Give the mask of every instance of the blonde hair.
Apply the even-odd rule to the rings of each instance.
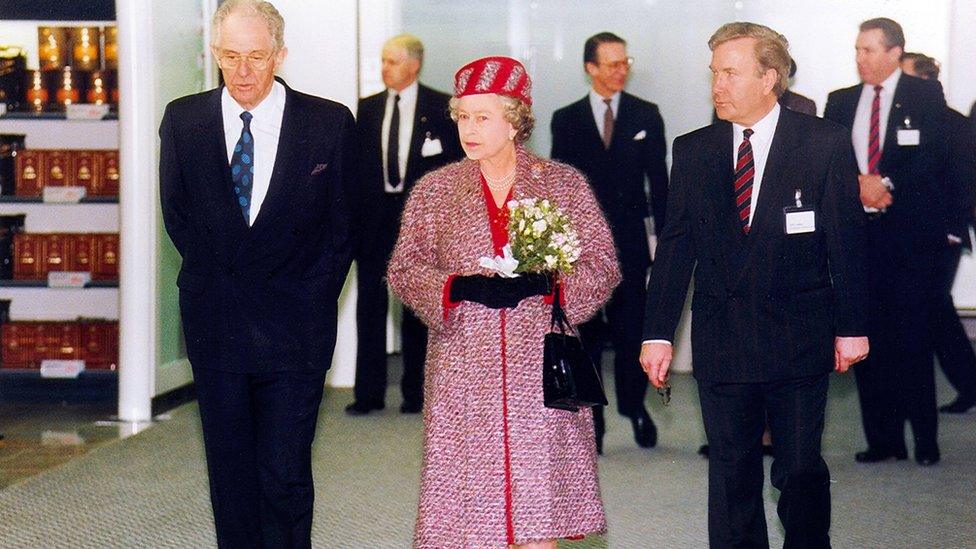
[[[503,107],[505,120],[511,124],[516,131],[514,141],[517,145],[525,142],[531,137],[535,124],[535,118],[530,105],[519,99],[505,95],[495,94],[501,102]],[[450,117],[457,123],[458,118],[458,103],[461,99],[457,97],[452,97],[449,102]]]
[[[281,50],[284,46],[284,19],[274,5],[267,1],[261,0],[224,0],[215,12],[211,24],[212,46],[217,47],[220,41],[220,34],[222,25],[229,16],[235,13],[240,13],[244,15],[261,17],[265,22],[272,37],[275,52]]]
[[[779,97],[787,90],[791,63],[791,57],[788,50],[789,46],[787,38],[768,27],[750,22],[733,22],[721,26],[708,41],[708,46],[712,52],[720,45],[729,41],[741,38],[752,38],[756,40],[754,53],[761,69],[756,75],[761,77],[769,69],[776,70],[778,77],[772,91]]]
[[[385,46],[395,46],[404,48],[409,58],[419,61],[422,66],[424,55],[424,47],[420,39],[413,35],[405,33],[393,37],[386,41]]]

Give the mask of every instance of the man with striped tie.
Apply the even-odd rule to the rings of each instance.
[[[653,385],[661,388],[667,381],[675,333],[693,272],[692,351],[704,425],[709,446],[709,541],[711,547],[768,547],[763,501],[762,433],[767,418],[773,441],[772,485],[781,491],[778,508],[787,547],[829,547],[830,504],[829,473],[820,451],[829,373],[845,371],[868,354],[865,320],[864,220],[848,133],[841,126],[779,107],[777,97],[786,89],[790,63],[787,40],[770,28],[751,23],[728,23],[710,38],[713,101],[720,121],[674,140],[668,215],[649,282],[640,363]]]
[[[948,225],[947,209],[951,203],[941,186],[946,177],[948,112],[940,83],[905,75],[899,67],[906,39],[899,24],[891,19],[879,18],[862,22],[856,43],[856,61],[861,84],[830,93],[824,117],[847,127],[860,172],[860,199],[869,219],[867,224],[870,316],[868,327],[874,353],[855,370],[867,449],[854,455],[857,462],[866,463],[907,459],[904,424],[910,422],[914,435],[915,460],[922,465],[933,465],[941,459],[937,441],[937,411],[933,357],[934,341],[930,326],[940,298],[938,279],[940,253],[951,242],[961,240]]]

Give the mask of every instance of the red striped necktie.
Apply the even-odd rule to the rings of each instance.
[[[750,139],[754,132],[752,129],[743,129],[743,142],[738,147],[734,189],[736,206],[743,232],[748,235],[750,229],[751,197],[755,170],[753,152]]]
[[[875,94],[872,102],[868,146],[868,174],[879,174],[879,163],[881,154],[880,145],[880,94],[882,90],[882,86],[878,85],[874,87]]]

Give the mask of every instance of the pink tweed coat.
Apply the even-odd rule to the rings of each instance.
[[[597,476],[592,414],[588,408],[577,413],[545,408],[541,383],[543,341],[552,311],[541,296],[527,298],[516,309],[495,310],[467,301],[445,311],[443,304],[444,285],[451,274],[492,274],[477,265],[480,257],[494,255],[478,162],[464,160],[428,174],[413,188],[405,208],[399,237],[387,272],[394,293],[430,327],[425,374],[425,453],[414,545],[419,548],[488,547],[605,532],[606,524]],[[572,274],[563,279],[567,315],[575,325],[587,319],[603,305],[620,279],[612,238],[601,210],[583,176],[571,167],[535,157],[520,147],[517,153],[517,179],[513,189],[513,198],[548,198],[568,214],[581,239],[582,251]]]

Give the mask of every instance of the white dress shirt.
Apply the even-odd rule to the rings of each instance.
[[[852,128],[852,142],[859,169],[862,174],[868,174],[868,146],[872,103],[875,93],[873,85],[863,84]],[[887,123],[891,109],[897,84],[902,72],[900,67],[881,83],[882,88],[879,104],[879,150],[883,151],[886,137]]]
[[[754,176],[750,204],[750,212],[749,223],[752,224],[756,210],[765,166],[769,153],[774,134],[777,126],[781,108],[777,101],[771,111],[751,127],[754,132],[750,139],[753,153],[754,169]],[[732,162],[734,171],[736,165],[738,148],[744,140],[743,131],[747,127],[733,123],[733,137]]]
[[[607,106],[603,97],[591,89],[589,93],[589,97],[591,108],[597,127],[599,136],[602,138],[604,131],[604,122]],[[610,107],[612,111],[614,120],[616,120],[619,108],[621,93],[616,91],[610,98],[611,102]]]
[[[386,106],[382,125],[381,136],[384,186],[386,193],[402,193],[405,186],[403,182],[406,172],[406,167],[412,134],[418,94],[419,84],[416,80],[398,93],[388,88]],[[401,184],[395,188],[391,186],[387,178],[387,159],[388,141],[394,104],[394,99],[397,93],[400,97],[399,102],[399,124],[398,159]]]
[[[753,186],[750,203],[750,225],[752,224],[756,210],[764,172],[770,149],[778,123],[781,108],[778,101],[769,113],[750,127],[754,132],[750,139],[753,152],[754,172]],[[732,154],[734,171],[737,160],[738,148],[744,140],[743,131],[748,127],[733,123],[733,147]],[[671,345],[671,341],[658,339],[644,340],[642,343],[661,343]]]
[[[254,143],[254,174],[248,224],[252,226],[267,195],[275,163],[286,98],[285,88],[280,82],[274,81],[270,94],[254,108],[249,110],[253,117],[249,124]],[[228,163],[232,161],[234,149],[243,129],[243,120],[239,117],[245,110],[230,95],[225,86],[221,98],[222,115]]]

